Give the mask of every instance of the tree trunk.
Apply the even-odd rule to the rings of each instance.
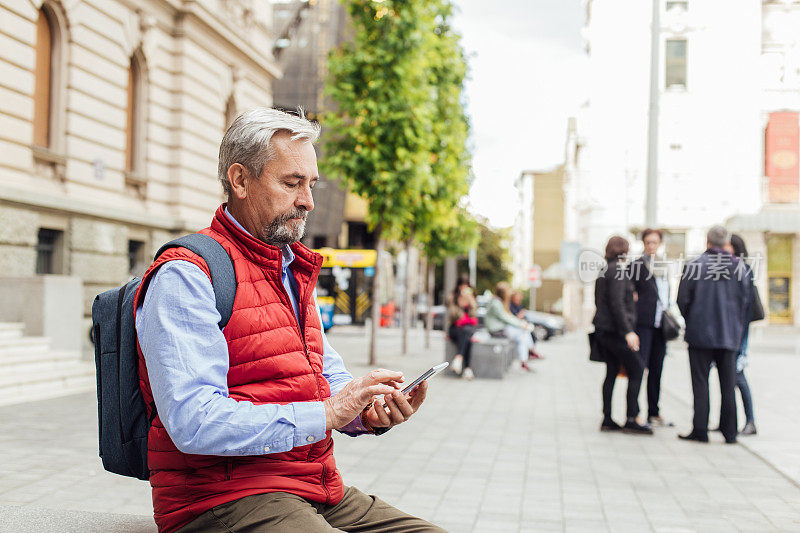
[[[432,262],[428,261],[427,266],[427,287],[428,301],[428,309],[426,325],[425,346],[426,350],[430,348],[430,340],[434,317],[432,310],[434,303],[434,298],[435,270],[435,266]]]
[[[410,239],[406,241],[406,263],[404,279],[404,298],[402,312],[401,354],[406,356],[408,349],[407,343],[408,337],[408,330],[410,322],[412,301],[411,294],[412,290],[411,275],[411,267],[412,263],[411,258],[412,241]]]
[[[377,331],[380,321],[380,305],[381,307],[380,294],[381,258],[384,247],[384,241],[381,235],[381,230],[379,226],[376,229],[376,251],[377,253],[372,288],[371,328],[369,346],[369,365],[376,366],[376,345]]]

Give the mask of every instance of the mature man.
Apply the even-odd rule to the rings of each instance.
[[[746,310],[752,294],[750,289],[752,281],[749,269],[744,268],[740,260],[722,249],[729,239],[727,230],[721,226],[712,226],[707,235],[707,250],[699,257],[687,263],[684,267],[677,297],[677,303],[686,322],[685,339],[689,346],[689,352],[694,402],[693,430],[679,438],[708,443],[709,396],[708,379],[712,362],[717,363],[722,399],[720,429],[727,443],[735,443],[737,432],[736,410],[734,392],[736,355],[741,345]]]
[[[671,422],[666,421],[660,414],[659,405],[661,377],[666,350],[666,342],[661,330],[661,321],[669,301],[669,285],[662,269],[657,266],[655,260],[657,252],[662,243],[662,230],[649,228],[644,230],[641,237],[644,247],[644,254],[630,263],[629,270],[636,292],[636,324],[635,331],[640,341],[639,355],[645,368],[648,368],[647,387],[648,411],[647,421],[652,426],[673,426]]]
[[[399,392],[402,373],[379,369],[355,380],[324,336],[314,291],[323,258],[298,242],[303,235],[307,213],[313,209],[312,189],[319,178],[313,144],[320,128],[303,117],[261,107],[240,115],[227,130],[220,147],[219,178],[229,201],[218,208],[209,228],[201,231],[217,240],[232,258],[238,287],[231,317],[221,331],[208,268],[202,258],[183,248],[168,249],[146,272],[136,302],[143,396],[157,410],[149,435],[148,459],[156,522],[160,531],[244,532],[249,531],[438,531],[442,530],[342,483],[332,453],[331,429],[354,435],[385,432],[388,427],[404,422],[419,408],[427,393],[424,382],[409,399]]]

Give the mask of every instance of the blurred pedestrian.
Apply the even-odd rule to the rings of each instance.
[[[666,341],[661,329],[663,313],[668,308],[669,296],[669,285],[663,271],[656,268],[656,254],[663,241],[663,234],[661,230],[649,228],[644,230],[641,237],[644,245],[644,254],[631,263],[629,269],[636,293],[636,323],[635,330],[640,342],[639,356],[648,372],[647,382],[648,422],[651,426],[674,426],[673,422],[668,422],[660,415],[659,402],[662,371],[666,350]]]
[[[607,371],[602,390],[604,419],[600,427],[601,431],[623,430],[630,433],[641,434],[653,434],[652,429],[638,420],[639,410],[638,398],[643,374],[643,365],[639,356],[640,342],[635,330],[636,318],[636,309],[634,299],[634,285],[624,264],[629,248],[628,240],[615,235],[609,239],[605,251],[607,267],[601,276],[596,279],[594,295],[596,311],[593,321],[595,329],[595,341],[605,360]],[[614,385],[621,368],[625,369],[628,377],[627,398],[627,417],[624,426],[617,424],[612,417],[612,401]]]
[[[526,320],[527,315],[527,311],[523,306],[523,295],[522,291],[514,290],[511,295],[509,306],[510,313],[522,320]],[[531,337],[534,347],[529,352],[529,360],[538,359],[545,359],[535,350],[536,338],[535,330],[531,332]]]
[[[723,249],[728,240],[728,231],[722,226],[716,225],[709,230],[707,236],[707,250],[699,257],[684,265],[676,301],[686,321],[685,339],[688,344],[694,402],[693,430],[685,435],[678,435],[682,439],[708,443],[709,394],[708,381],[711,364],[716,363],[720,384],[722,400],[720,422],[720,429],[727,443],[735,443],[737,433],[736,410],[734,392],[736,357],[741,348],[748,306],[751,298],[752,273],[743,266],[743,262]]]
[[[748,364],[748,343],[750,322],[763,319],[763,307],[754,312],[756,305],[756,298],[751,298],[745,312],[744,332],[740,348],[736,357],[736,371],[735,384],[740,393],[745,414],[745,426],[738,434],[743,435],[755,435],[757,432],[754,421],[754,412],[751,391],[744,372],[745,368]],[[752,268],[747,264],[748,254],[743,238],[736,234],[732,234],[730,240],[725,249],[743,262],[746,268],[752,273]],[[757,291],[754,284],[751,288],[754,297]]]
[[[470,367],[471,345],[471,339],[477,327],[478,322],[476,314],[477,308],[477,302],[467,274],[461,274],[453,291],[448,297],[447,303],[448,323],[448,334],[450,338],[456,345],[458,350],[452,362],[452,370],[469,381],[474,378],[474,373]]]
[[[495,289],[495,296],[488,305],[485,317],[485,324],[487,329],[492,336],[505,336],[514,342],[522,368],[528,371],[532,370],[527,364],[528,357],[533,348],[533,341],[531,337],[532,326],[525,321],[514,316],[510,311],[510,303],[511,291],[507,282],[499,282]]]
[[[520,319],[525,320],[525,313],[526,311],[522,304],[523,298],[522,291],[514,290],[511,294],[509,305],[509,311],[515,316]]]

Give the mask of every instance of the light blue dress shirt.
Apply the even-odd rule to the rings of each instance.
[[[157,410],[168,433],[178,449],[186,453],[234,456],[284,452],[325,438],[326,427],[324,407],[319,401],[255,405],[248,401],[230,399],[227,383],[229,360],[226,340],[218,325],[220,319],[210,279],[199,267],[187,261],[173,260],[163,265],[153,277],[142,304],[137,310],[136,328]],[[323,332],[323,375],[328,381],[333,396],[354,378],[346,369],[340,355],[330,346]],[[295,256],[286,246],[283,256],[282,280],[297,317],[298,307],[288,276],[292,275],[288,268]],[[368,432],[357,417],[340,431],[350,435],[356,435]],[[226,210],[226,214],[241,227]]]

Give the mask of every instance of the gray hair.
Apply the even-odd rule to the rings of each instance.
[[[220,145],[218,169],[218,177],[225,193],[229,198],[232,191],[226,174],[230,166],[236,163],[243,165],[254,177],[259,178],[265,165],[275,155],[269,143],[275,133],[285,131],[291,135],[291,140],[305,139],[312,144],[317,140],[321,129],[318,123],[312,122],[305,117],[303,110],[299,107],[296,115],[272,108],[258,107],[242,113],[232,123],[226,132]]]
[[[707,234],[707,241],[712,247],[721,248],[729,241],[729,233],[727,229],[723,226],[719,225],[713,225],[709,230]]]

